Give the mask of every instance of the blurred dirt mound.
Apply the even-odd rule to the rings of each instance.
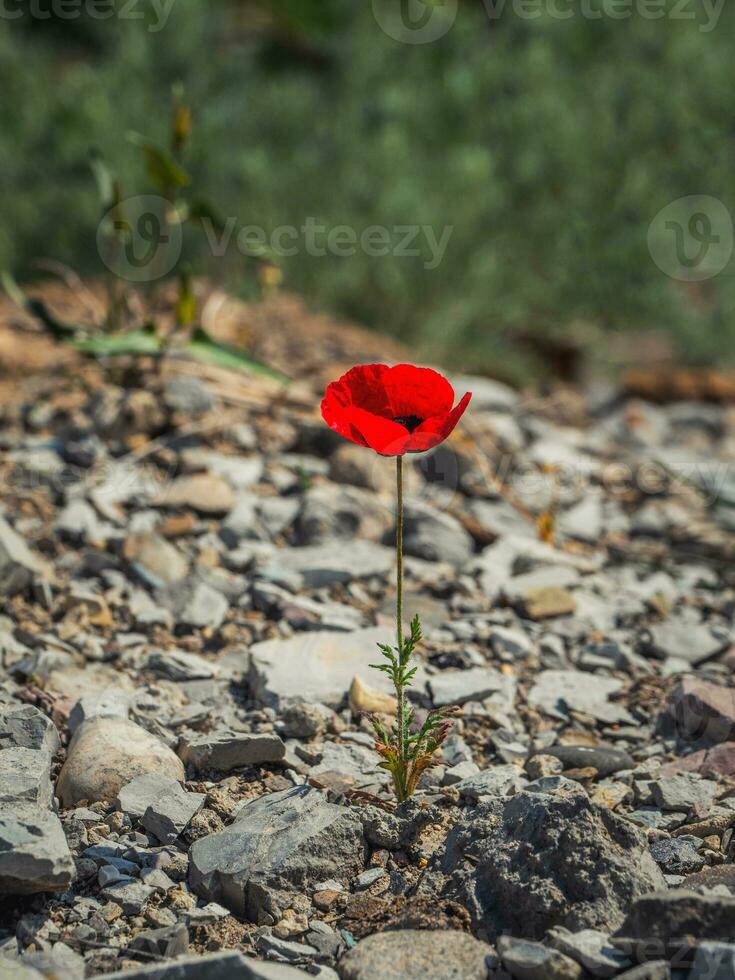
[[[328,368],[330,376],[342,365],[349,366],[357,362],[404,359],[407,355],[405,349],[396,341],[346,321],[311,311],[301,298],[291,294],[271,295],[257,302],[246,303],[214,287],[205,280],[195,284],[201,325],[216,339],[242,349],[255,358],[293,378],[302,378],[321,374]],[[18,378],[46,371],[56,366],[73,362],[78,356],[69,348],[55,342],[43,332],[37,320],[19,308],[6,297],[0,297],[0,379]],[[57,281],[46,281],[29,288],[29,296],[42,300],[52,314],[62,322],[88,325],[91,331],[102,330],[107,300],[104,283],[70,285]],[[133,295],[135,326],[152,319],[166,335],[173,327],[173,312],[176,295],[175,287],[168,284],[149,296],[139,293]]]

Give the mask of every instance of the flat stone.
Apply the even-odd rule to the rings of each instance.
[[[455,566],[460,567],[465,564],[473,553],[473,539],[456,518],[421,501],[409,500],[405,504],[403,541],[405,554],[433,562],[447,562]]]
[[[671,776],[683,772],[694,772],[706,778],[717,778],[723,776],[735,776],[735,742],[726,742],[709,749],[703,749],[665,764],[660,771],[662,776]]]
[[[250,488],[261,479],[263,472],[263,459],[260,455],[248,456],[226,454],[206,449],[196,448],[183,450],[182,459],[188,468],[201,468],[210,472],[204,475],[213,474],[224,481],[235,490],[244,490]]]
[[[707,625],[679,619],[671,619],[649,627],[650,640],[649,648],[652,653],[660,657],[671,657],[694,665],[710,659],[728,647],[730,640],[717,638]]]
[[[76,875],[75,865],[60,822],[55,813],[30,805],[17,805],[10,808],[0,808],[0,894],[25,895],[48,891],[64,891],[69,887]]]
[[[330,707],[338,707],[347,693],[355,676],[375,689],[385,693],[392,693],[392,685],[384,674],[371,668],[370,664],[379,662],[380,654],[376,644],[395,642],[394,631],[386,626],[343,633],[316,631],[283,640],[270,640],[255,644],[251,648],[248,681],[253,697],[264,704],[277,705],[282,698],[301,698],[311,702],[319,702]],[[420,688],[427,678],[418,660],[415,687]]]
[[[140,821],[143,827],[151,833],[163,843],[174,843],[192,819],[203,808],[207,794],[186,792],[178,783],[175,783],[149,804]]]
[[[612,938],[615,946],[632,955],[645,951],[649,957],[655,954],[670,959],[684,955],[691,949],[706,941],[728,942],[732,937],[733,923],[735,919],[735,897],[711,893],[702,895],[682,887],[640,896],[635,899],[620,927]]]
[[[154,889],[138,879],[124,879],[112,883],[104,887],[101,891],[102,897],[119,905],[126,915],[138,915],[143,909],[154,893]]]
[[[147,668],[157,674],[174,681],[186,681],[212,678],[216,673],[214,665],[199,655],[178,650],[158,650],[149,654],[146,664]]]
[[[162,793],[173,791],[173,787],[179,787],[178,781],[155,772],[148,772],[137,776],[121,787],[114,801],[114,808],[127,814],[134,822],[139,820],[151,804],[155,802]]]
[[[187,927],[182,922],[175,925],[154,929],[142,930],[135,935],[130,943],[130,947],[156,957],[171,958],[187,954],[189,945],[189,935]]]
[[[236,498],[231,486],[220,476],[210,473],[199,473],[189,476],[182,476],[173,480],[160,495],[155,503],[159,506],[177,508],[182,507],[189,508],[204,515],[225,515],[233,508]]]
[[[658,779],[651,782],[651,790],[655,803],[664,810],[673,811],[689,812],[695,804],[707,810],[712,804],[717,791],[717,782],[703,779],[696,774],[690,773],[682,773],[677,775]]]
[[[352,877],[363,870],[366,852],[360,817],[354,810],[329,803],[322,793],[308,785],[274,794],[268,794],[246,804],[239,812],[233,824],[222,831],[196,841],[190,849],[190,885],[203,900],[221,903],[238,916],[258,923],[266,910],[276,921],[282,917],[282,910],[290,906],[293,893],[313,890],[315,885],[336,875]]]
[[[492,668],[477,667],[466,670],[445,670],[431,676],[427,682],[435,706],[460,705],[468,701],[482,701],[493,695],[501,695],[497,703],[507,711],[513,710],[516,690],[516,682],[514,678]]]
[[[320,545],[283,549],[277,553],[279,562],[286,570],[300,573],[306,586],[310,588],[318,588],[373,577],[384,579],[388,577],[395,565],[395,553],[392,548],[368,541],[358,539],[350,542],[347,548],[343,542],[330,542]]]
[[[235,951],[227,950],[209,954],[181,957],[169,964],[162,964],[158,962],[136,967],[107,975],[106,980],[304,980],[303,972],[288,965],[258,960]]]
[[[506,936],[500,936],[497,943],[498,950],[503,966],[517,980],[580,980],[583,974],[582,968],[577,962],[556,949],[538,942]]]
[[[33,553],[27,545],[24,539],[14,530],[4,517],[0,516],[0,595],[11,596],[23,591],[38,577],[43,574],[43,567],[41,562]]]
[[[177,780],[184,780],[184,767],[180,759],[163,743],[140,727],[126,720],[113,718],[98,718],[84,723],[76,731],[69,746],[68,754],[57,783],[57,793],[63,806],[71,807],[83,800],[90,802],[114,800],[123,786],[127,785],[134,777],[146,773],[155,773]]]
[[[547,938],[548,942],[583,966],[592,976],[604,978],[611,977],[630,964],[629,959],[611,945],[609,937],[606,933],[592,929],[587,929],[574,933],[562,927],[557,927],[549,931]]]
[[[688,676],[679,683],[670,696],[667,706],[667,713],[672,717],[677,731],[681,736],[690,740],[702,739],[712,743],[724,742],[735,737],[735,689],[729,688]]]
[[[205,628],[218,629],[222,624],[229,608],[228,600],[222,593],[208,584],[193,577],[190,577],[157,592],[158,601],[173,614],[177,623],[194,628]]]
[[[362,940],[339,961],[338,968],[340,980],[430,980],[486,980],[488,973],[486,957],[492,953],[491,947],[463,932],[446,930],[396,930],[373,934]]]
[[[19,747],[10,747],[0,751],[0,806],[13,804],[32,803],[44,808],[50,808],[53,800],[53,789],[50,781],[51,755],[41,750]]]
[[[129,714],[130,694],[117,688],[105,688],[97,692],[84,695],[75,703],[69,716],[68,728],[72,735],[85,722],[97,718],[108,718],[127,719]]]
[[[285,757],[285,746],[281,738],[274,734],[252,734],[224,731],[184,739],[179,747],[179,755],[186,766],[197,772],[209,769],[221,772],[227,772],[243,766],[277,762]]]
[[[541,620],[561,616],[572,615],[576,610],[577,605],[573,594],[563,588],[556,586],[544,586],[529,589],[523,593],[521,603],[524,614],[529,618],[535,620]]]
[[[564,769],[572,769],[593,767],[597,770],[599,777],[603,778],[620,771],[634,768],[635,762],[628,753],[611,747],[575,746],[554,746],[543,749],[542,754],[546,756],[551,756],[562,762]]]
[[[463,796],[473,800],[478,800],[484,797],[494,797],[499,798],[511,796],[523,789],[527,782],[523,772],[516,766],[512,764],[506,764],[492,767],[470,776],[456,783],[454,787]]]
[[[15,747],[39,750],[50,757],[58,751],[60,744],[58,733],[53,723],[35,706],[18,702],[11,702],[7,704],[0,704],[0,750]]]
[[[175,545],[160,535],[153,532],[143,532],[129,535],[123,544],[123,556],[130,564],[133,570],[151,587],[157,589],[185,578],[189,570],[189,563]]]
[[[216,401],[202,380],[193,376],[180,375],[166,379],[164,386],[164,399],[168,407],[190,418],[197,418],[216,408]]]
[[[609,696],[618,692],[623,686],[621,681],[612,677],[593,675],[585,672],[572,670],[544,670],[537,677],[528,697],[528,704],[555,718],[566,719],[570,710],[590,715],[597,720],[610,724],[620,722],[633,723],[634,719],[622,705],[608,702]]]

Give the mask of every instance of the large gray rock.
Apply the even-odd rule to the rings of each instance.
[[[75,866],[60,822],[55,813],[32,805],[18,805],[11,807],[0,808],[0,894],[26,895],[46,891],[62,891],[67,889],[75,877]]]
[[[18,803],[32,803],[45,808],[50,808],[53,798],[52,785],[50,781],[51,755],[39,750],[20,747],[12,747],[0,751],[0,806]]]
[[[399,930],[376,933],[362,940],[342,958],[338,965],[340,980],[428,980],[486,980],[488,973],[486,958],[492,951],[491,947],[463,932],[438,930]]]
[[[294,892],[302,892],[319,882],[334,878],[352,877],[363,869],[367,852],[360,819],[355,811],[329,803],[322,793],[310,787],[297,787],[290,790],[261,797],[243,807],[233,824],[223,831],[196,841],[190,849],[190,883],[195,892],[207,901],[215,901],[228,907],[236,915],[267,925],[278,920]]]
[[[404,519],[404,554],[436,562],[447,562],[458,567],[464,565],[473,553],[473,540],[457,519],[425,503],[417,501],[410,501],[406,503]]]
[[[543,670],[538,676],[528,696],[529,705],[552,717],[566,719],[570,710],[585,713],[600,721],[612,724],[620,722],[633,723],[634,719],[622,705],[608,701],[609,696],[618,692],[623,686],[622,681],[612,677],[593,675],[582,670]]]
[[[735,935],[735,897],[711,893],[701,894],[682,888],[639,896],[632,906],[613,938],[615,946],[639,958],[662,958],[671,959],[684,955],[703,941],[730,942]]]
[[[238,952],[228,950],[201,956],[197,955],[182,957],[171,963],[153,963],[108,975],[107,980],[305,980],[305,973],[287,965],[256,960]]]
[[[0,706],[0,750],[12,747],[17,747],[41,750],[51,756],[57,751],[60,745],[58,734],[54,725],[39,709],[31,705],[14,702]]]
[[[0,595],[10,596],[23,591],[43,572],[43,567],[40,561],[31,551],[24,540],[1,515],[0,517]]]
[[[142,773],[154,773],[182,781],[185,775],[183,763],[165,744],[142,728],[127,720],[116,718],[97,718],[83,723],[76,731],[69,747],[68,754],[57,783],[57,793],[63,806],[70,807],[83,800],[90,802],[114,800],[122,787]]]
[[[286,570],[300,573],[307,587],[316,588],[372,577],[387,578],[395,563],[395,553],[392,548],[369,541],[359,540],[350,541],[348,548],[342,541],[329,542],[322,544],[297,548],[282,549],[277,553],[278,563]]]
[[[496,800],[478,805],[449,833],[444,850],[435,858],[419,890],[459,899],[469,910],[476,926],[491,938],[504,932],[526,938],[541,939],[548,928],[562,924],[573,931],[585,928],[614,928],[622,921],[632,899],[663,886],[663,875],[649,854],[645,835],[606,808],[594,805],[583,791],[567,780],[556,793],[522,791],[508,800]]]
[[[280,737],[274,734],[254,734],[226,731],[204,735],[200,735],[184,739],[179,747],[178,752],[185,765],[195,771],[210,769],[220,772],[228,772],[239,767],[280,761],[285,755],[285,746]]]
[[[393,690],[388,678],[369,666],[380,658],[377,643],[394,643],[394,631],[384,626],[342,633],[319,631],[295,636],[286,640],[270,640],[255,644],[251,649],[248,679],[254,698],[266,704],[275,706],[283,698],[298,698],[337,707],[346,695],[355,676],[370,686],[388,693]],[[420,667],[415,685],[419,687],[425,676]]]

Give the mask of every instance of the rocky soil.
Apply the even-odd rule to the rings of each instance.
[[[393,463],[338,440],[317,414],[324,381],[344,368],[336,348],[325,363],[294,361],[291,386],[171,363],[163,371],[57,363],[22,381],[1,408],[0,625],[0,978],[75,980],[98,975],[185,980],[316,977],[349,980],[516,978],[523,980],[722,978],[735,976],[735,589],[735,414],[728,406],[691,402],[656,405],[603,386],[528,395],[480,378],[455,378],[455,390],[475,392],[469,411],[448,444],[408,466],[406,615],[421,614],[425,635],[413,698],[419,716],[432,706],[459,705],[454,730],[415,799],[395,810],[364,712],[391,713],[392,696],[375,670],[376,643],[393,636]],[[351,336],[350,360],[374,351]]]

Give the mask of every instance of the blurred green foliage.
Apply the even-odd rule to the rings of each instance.
[[[703,361],[735,354],[735,280],[732,263],[714,279],[686,287],[662,274],[648,253],[647,234],[651,219],[669,202],[690,194],[713,195],[735,213],[733,174],[733,5],[726,6],[712,31],[700,19],[586,18],[577,12],[570,19],[517,17],[509,3],[499,18],[489,18],[481,2],[463,0],[456,23],[440,40],[419,46],[400,43],[380,31],[369,2],[292,0],[234,3],[176,0],[161,31],[150,0],[136,0],[146,20],[10,21],[0,34],[0,262],[28,279],[34,258],[52,257],[90,275],[102,271],[95,242],[99,206],[88,166],[88,148],[95,145],[113,164],[129,194],[148,190],[138,150],[124,137],[132,129],[157,142],[170,126],[170,86],[181,79],[195,114],[188,168],[199,186],[212,189],[221,212],[244,225],[301,227],[307,218],[329,227],[422,225],[453,229],[445,255],[434,269],[422,235],[423,257],[309,255],[304,248],[283,260],[285,286],[302,292],[313,306],[334,310],[398,335],[430,356],[512,377],[542,373],[548,368],[539,341],[554,343],[614,330],[650,328],[669,330],[690,358]],[[232,249],[225,260],[213,261],[199,241],[199,271],[219,272],[235,290],[244,282],[247,259]]]

